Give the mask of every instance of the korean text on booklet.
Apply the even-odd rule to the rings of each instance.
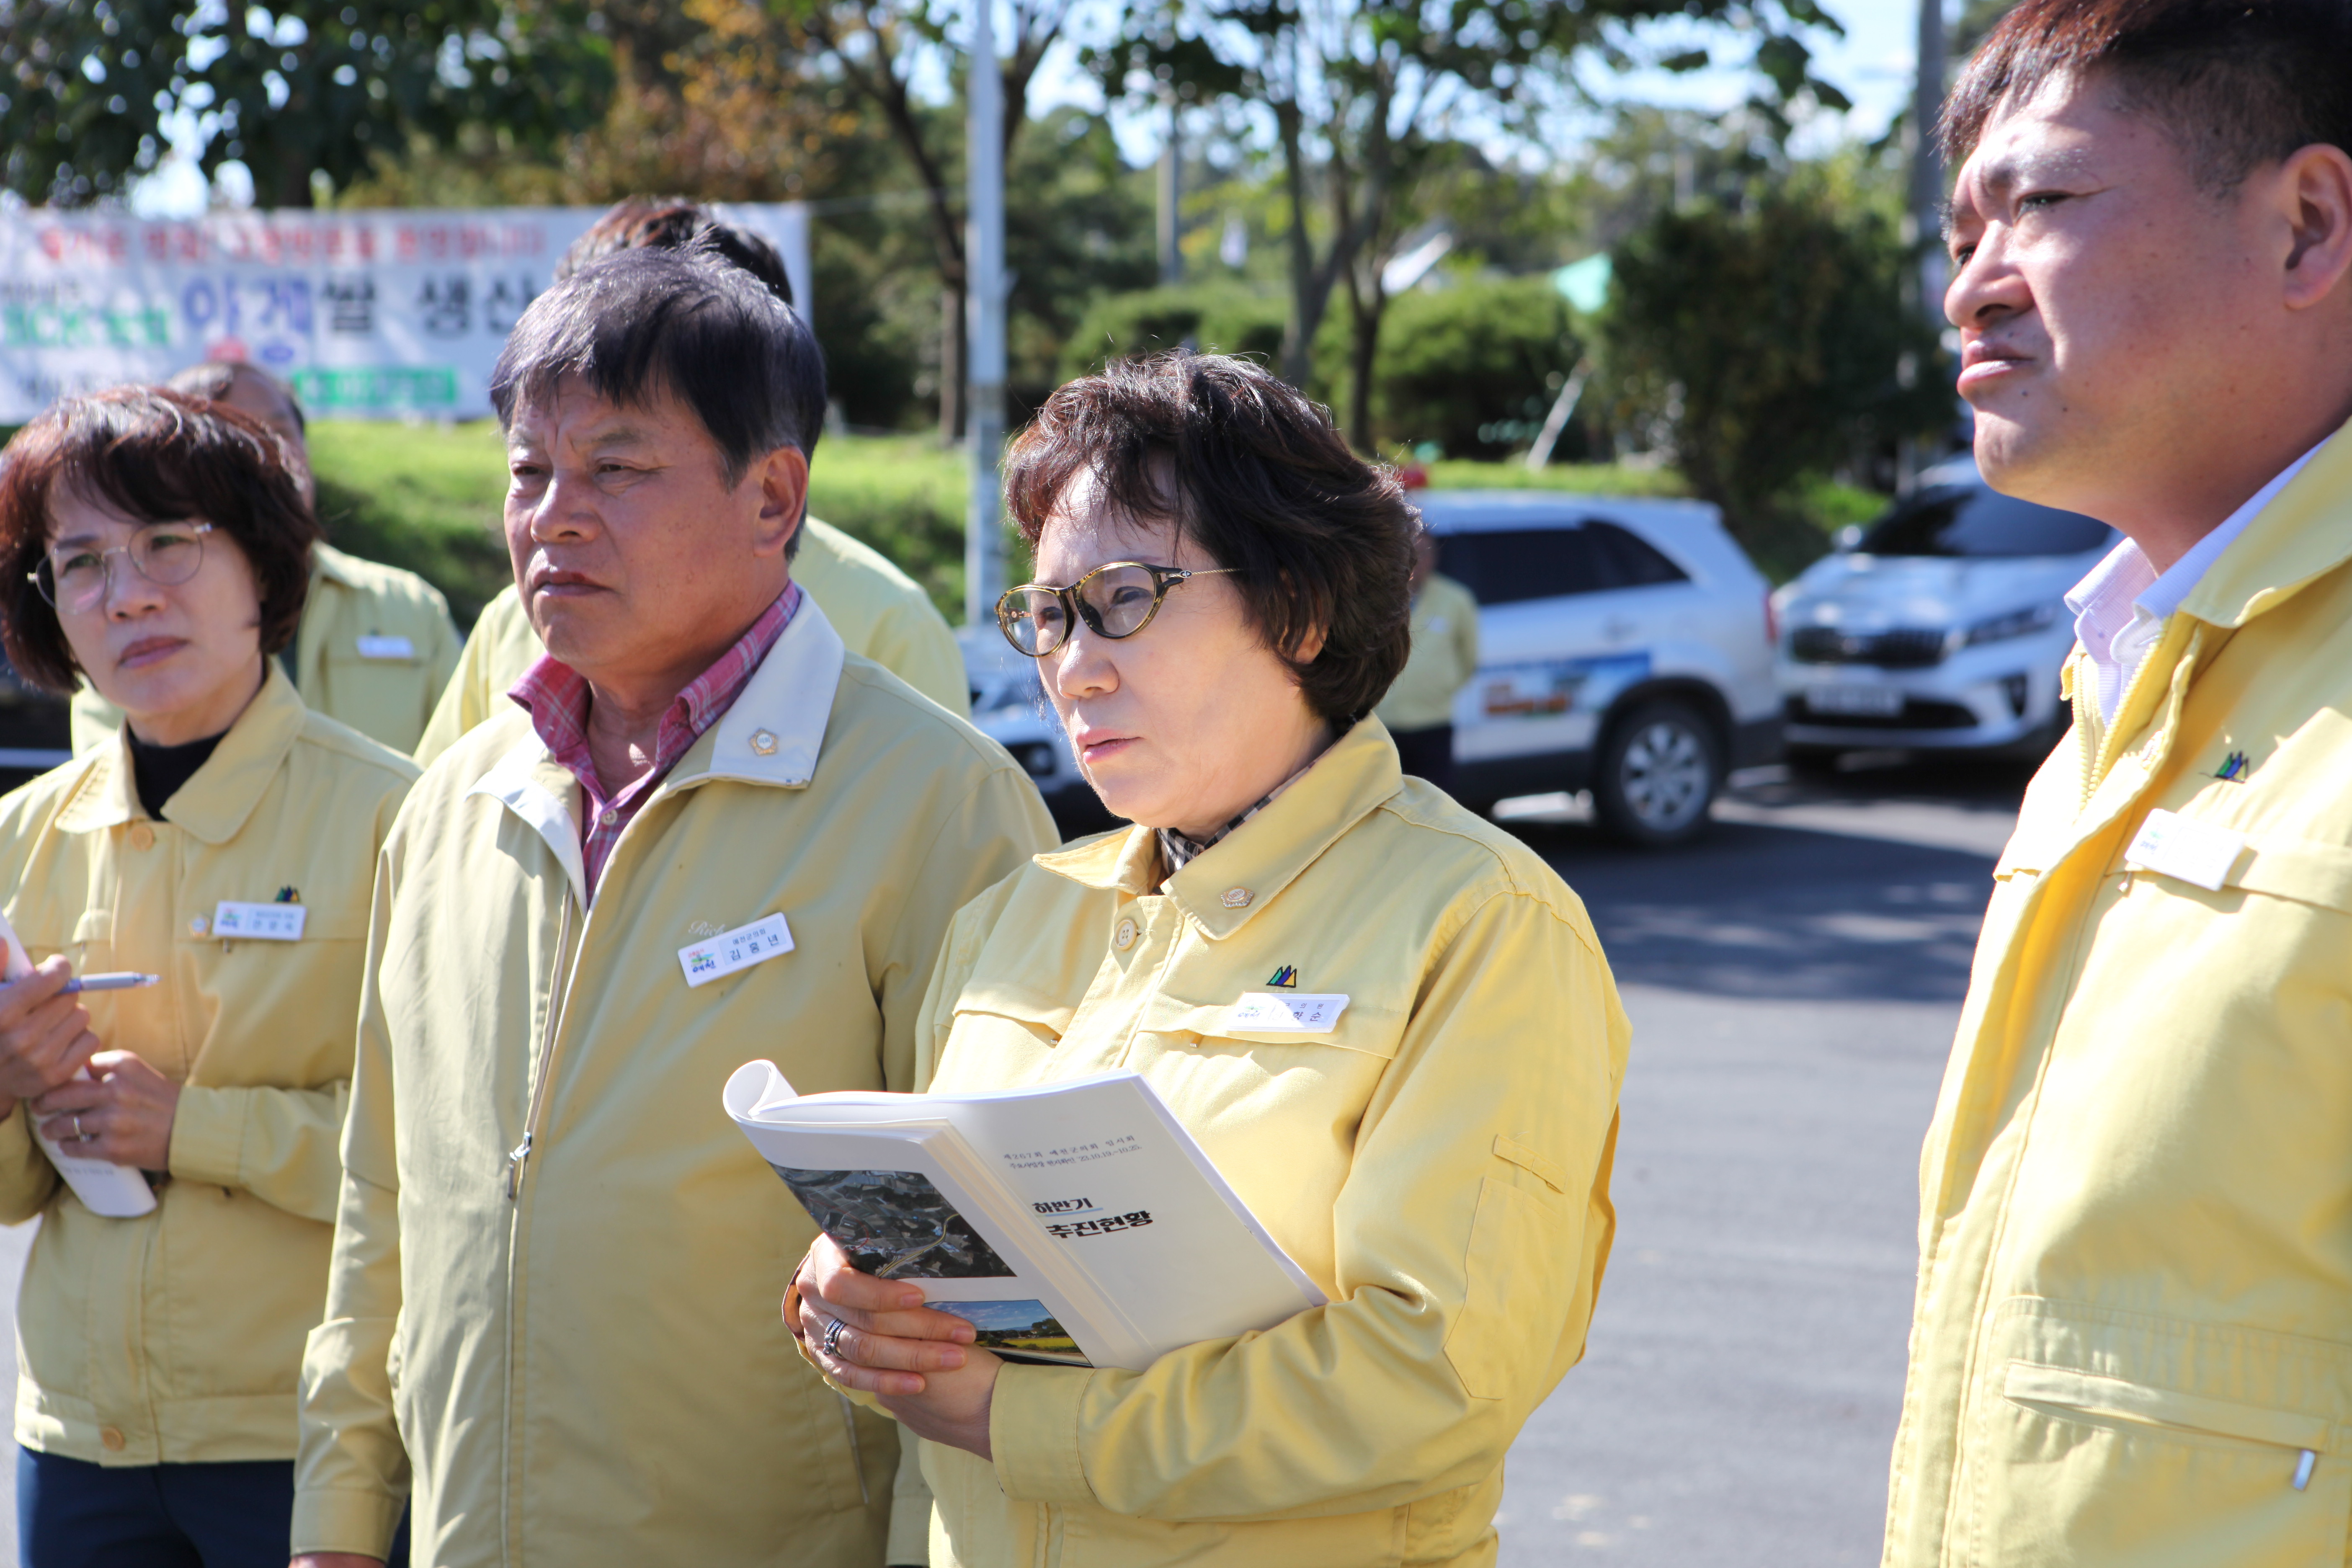
[[[1256,1221],[1140,1075],[1122,1071],[1030,1089],[967,1095],[840,1092],[799,1096],[772,1063],[754,1060],[736,1071],[722,1092],[726,1110],[819,1225],[864,1271],[918,1284],[930,1306],[971,1320],[980,1345],[1015,1361],[1139,1369],[1187,1344],[1270,1328],[1328,1300]]]
[[[20,1105],[16,1113],[25,1116],[39,1146],[74,1194],[92,1213],[104,1217],[135,1218],[153,1211],[158,1205],[153,1190],[142,1172],[100,1159],[77,1155],[39,1131],[37,1117],[29,1103]],[[0,966],[0,981],[14,983],[30,973],[34,966],[12,925],[0,915],[0,941],[5,941],[5,966]],[[89,1077],[86,1068],[79,1076]]]

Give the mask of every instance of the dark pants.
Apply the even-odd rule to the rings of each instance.
[[[1447,724],[1424,729],[1391,731],[1399,752],[1402,773],[1421,778],[1451,795],[1454,790],[1454,773],[1453,752],[1454,726]]]
[[[110,1468],[19,1447],[16,1483],[20,1561],[24,1568],[286,1568],[294,1488],[292,1461],[213,1462]],[[390,1562],[405,1568],[407,1547],[404,1520]]]

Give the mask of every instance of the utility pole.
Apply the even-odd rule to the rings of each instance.
[[[1157,228],[1160,283],[1166,287],[1182,282],[1182,261],[1180,245],[1180,213],[1181,153],[1180,104],[1172,91],[1168,96],[1168,128],[1159,166]]]
[[[1914,239],[1923,245],[1919,272],[1920,307],[1927,321],[1939,331],[1943,324],[1942,297],[1948,276],[1945,253],[1939,242],[1945,176],[1934,133],[1945,96],[1948,50],[1942,0],[1919,0],[1917,18],[1916,70],[1912,111],[1914,143],[1908,205]]]
[[[1944,327],[1943,299],[1948,276],[1946,253],[1940,240],[1945,176],[1935,134],[1944,99],[1947,69],[1947,31],[1942,0],[1918,0],[1914,94],[1910,112],[1911,168],[1903,237],[1917,257],[1906,303],[1917,311],[1930,331],[1940,334]],[[1942,455],[1938,447],[1923,453],[1918,443],[1906,437],[1897,444],[1895,479],[1898,495],[1911,494],[1920,470]],[[1916,356],[1906,352],[1897,372],[1903,385],[1914,385],[1920,368]]]
[[[968,79],[967,174],[968,342],[970,491],[965,547],[967,625],[986,625],[1004,587],[1004,552],[1000,509],[1000,463],[1004,438],[1005,307],[1002,79],[992,41],[992,0],[974,0]]]

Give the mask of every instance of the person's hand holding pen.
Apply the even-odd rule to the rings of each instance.
[[[16,982],[0,986],[0,1120],[14,1112],[18,1100],[28,1100],[45,1135],[76,1153],[143,1170],[165,1171],[180,1087],[130,1051],[108,1050],[89,1027],[89,1013],[73,997],[84,990],[123,988],[154,983],[146,975],[92,975],[77,980],[63,957],[52,957]]]

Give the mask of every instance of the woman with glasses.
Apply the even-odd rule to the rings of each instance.
[[[1400,770],[1395,746],[1370,710],[1405,660],[1414,516],[1392,479],[1353,457],[1320,411],[1259,367],[1234,359],[1177,355],[1118,366],[1059,389],[1011,450],[1006,489],[1040,579],[1003,596],[999,624],[1039,672],[1087,779],[1131,827],[1045,855],[964,910],[951,931],[917,1033],[918,1082],[959,1094],[1128,1068],[1141,1073],[1329,1303],[1241,1338],[1202,1341],[1139,1370],[1016,1364],[979,1348],[962,1319],[921,1308],[915,1288],[861,1274],[823,1237],[797,1273],[784,1314],[804,1353],[842,1390],[879,1404],[916,1436],[934,1498],[931,1563],[1258,1564],[1492,1563],[1504,1454],[1525,1419],[1580,1355],[1614,1224],[1607,1185],[1628,1027],[1580,901],[1528,848]],[[1295,994],[1321,1026],[1274,1028]]]
[[[0,983],[0,1222],[42,1217],[20,1294],[16,1509],[26,1568],[135,1563],[283,1567],[289,1554],[298,1376],[309,1329],[321,1321],[375,859],[415,770],[405,759],[306,708],[274,658],[298,626],[317,527],[299,479],[266,428],[226,405],[135,387],[62,402],[24,428],[0,456],[0,637],[20,675],[62,695],[84,677],[128,718],[122,733],[0,800],[0,899],[35,967]],[[35,1128],[64,1154],[142,1174],[152,1199],[90,1206],[60,1176]]]

